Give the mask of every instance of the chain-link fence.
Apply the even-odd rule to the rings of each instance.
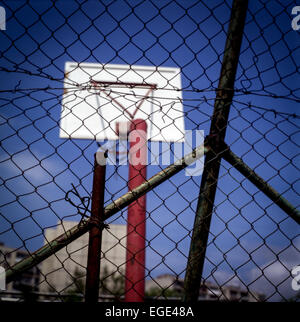
[[[146,216],[145,253],[144,276],[145,290],[144,299],[160,299],[260,301],[282,301],[299,299],[296,268],[299,263],[299,176],[298,161],[299,117],[296,108],[300,101],[299,72],[300,51],[298,19],[300,9],[295,1],[252,1],[247,5],[246,1],[127,1],[2,1],[2,27],[0,32],[1,72],[0,106],[1,124],[0,166],[1,170],[0,265],[7,269],[7,285],[0,298],[53,301],[80,301],[84,299],[88,257],[89,231],[93,226],[90,221],[94,168],[94,154],[104,142],[95,139],[78,139],[68,132],[65,139],[60,137],[62,103],[66,88],[65,62],[102,64],[104,69],[113,64],[126,65],[127,70],[115,82],[119,83],[137,66],[149,66],[158,74],[165,67],[179,68],[182,85],[172,97],[168,86],[172,81],[161,82],[156,89],[164,96],[155,101],[158,110],[176,111],[176,103],[183,107],[182,119],[186,130],[203,130],[206,137],[203,175],[186,175],[182,165],[168,165],[163,161],[164,147],[173,152],[177,143],[159,143],[158,162],[147,167],[149,186],[135,194],[128,193],[128,165],[122,164],[122,154],[117,155],[117,164],[106,166],[104,201],[104,218],[109,227],[103,226],[99,299],[104,301],[123,300],[128,292],[126,266],[128,256],[127,206],[146,192]],[[128,117],[130,107],[137,108],[142,101],[155,102],[148,93],[144,99],[136,94],[129,77],[122,91],[101,83],[90,96],[97,96],[102,85],[107,94],[103,105],[119,99],[126,105],[119,113]],[[80,95],[86,88],[71,82],[67,91],[75,100],[88,101]],[[176,122],[171,118],[165,127],[158,131],[167,133]],[[150,114],[145,117],[148,125],[157,126]],[[149,84],[147,77],[139,83]],[[93,104],[93,115],[99,112]],[[186,134],[180,129],[183,139]]]

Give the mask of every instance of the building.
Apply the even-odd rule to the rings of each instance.
[[[88,249],[89,234],[87,233],[45,260],[40,264],[25,272],[12,282],[7,284],[5,292],[1,292],[0,298],[10,299],[23,297],[22,294],[27,292],[36,293],[40,300],[55,300],[58,295],[63,295],[67,294],[71,291],[83,294],[83,290],[77,289],[77,280],[81,286],[85,284]],[[101,272],[101,278],[103,286],[99,293],[110,296],[121,295],[124,282],[126,253],[126,240],[127,230],[126,225],[119,225],[111,224],[108,229],[103,230],[102,241]],[[14,265],[21,260],[30,255],[27,250],[11,248],[0,242],[0,265],[5,269]],[[48,228],[44,230],[45,239],[44,244],[54,239],[77,224],[77,222],[69,221],[63,221],[63,223],[53,228]]]
[[[160,296],[164,296],[168,298],[181,296],[183,292],[183,279],[182,279],[170,274],[162,274],[153,279],[145,281],[145,289],[146,295],[147,295],[151,297]]]
[[[84,288],[86,274],[89,234],[86,233],[58,252],[42,262],[41,267],[41,283],[39,289],[41,293],[54,293],[60,295],[64,295],[73,292],[84,293],[80,288]],[[101,279],[104,286],[100,290],[100,294],[113,295],[120,293],[120,289],[116,289],[116,283],[124,282],[123,274],[125,274],[126,248],[126,238],[127,230],[126,225],[119,225],[111,224],[108,229],[103,229],[102,242],[101,271]],[[63,221],[62,224],[54,228],[47,228],[44,233],[45,239],[44,244],[54,239],[74,226],[77,222],[67,221]]]
[[[255,302],[262,301],[264,298],[263,294],[253,291],[250,292],[245,288],[238,286],[227,284],[221,287],[220,287],[209,281],[207,281],[201,285],[199,295],[199,300],[207,301],[212,300],[230,301],[249,302]]]
[[[255,302],[263,300],[263,295],[259,293],[251,291],[251,293],[241,287],[232,285],[225,285],[220,287],[209,281],[207,281],[201,285],[199,293],[198,301],[236,301]],[[156,277],[156,278],[146,281],[146,294],[150,297],[154,297],[161,296],[170,299],[175,298],[182,297],[184,289],[184,280],[173,275],[169,274],[164,274]]]
[[[10,298],[15,295],[23,294],[24,295],[30,293],[39,291],[40,275],[40,266],[36,266],[21,274],[18,278],[12,282],[7,284],[5,292],[2,292],[1,298],[6,297]],[[0,265],[5,269],[9,268],[17,263],[21,260],[29,255],[28,251],[22,249],[18,249],[7,246],[0,242]]]

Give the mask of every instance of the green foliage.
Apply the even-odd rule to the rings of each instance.
[[[77,268],[76,268],[71,278],[73,283],[72,284],[72,288],[68,289],[66,293],[67,293],[67,295],[64,299],[64,302],[81,302],[83,301],[83,297],[85,290],[85,284],[84,277],[85,275]]]
[[[107,267],[104,267],[102,277],[100,281],[100,294],[107,295],[113,295],[117,299],[124,294],[125,286],[125,279],[123,275],[122,271],[118,272],[117,271],[113,272],[108,271]],[[80,270],[76,269],[73,274],[71,278],[72,282],[72,287],[67,290],[65,294],[68,295],[64,297],[64,302],[80,302],[84,301],[85,287],[85,276]]]
[[[106,266],[105,268],[104,266],[102,278],[101,280],[100,293],[106,295],[111,295],[115,296],[116,299],[123,295],[125,290],[125,279],[122,270],[118,272],[119,271],[109,272]]]
[[[170,288],[164,289],[157,287],[152,287],[150,290],[145,292],[145,295],[148,297],[162,297],[166,298],[171,297],[181,297],[182,295],[182,293],[177,290],[172,289]]]
[[[300,293],[299,291],[296,295],[288,299],[287,302],[295,302],[300,302]],[[285,300],[282,300],[282,302],[286,302]]]
[[[37,302],[38,298],[38,296],[35,292],[34,294],[34,290],[32,286],[23,284],[20,284],[18,287],[18,288],[21,293],[21,299],[25,302]]]

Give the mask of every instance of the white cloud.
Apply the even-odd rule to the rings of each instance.
[[[55,173],[64,169],[60,169],[59,163],[57,163],[53,160],[47,159],[43,159],[46,157],[35,151],[33,155],[30,151],[24,151],[13,156],[12,159],[5,162],[1,164],[1,173],[8,179],[17,175],[23,176],[29,180],[33,180],[33,184],[42,184],[46,182],[51,181]]]
[[[298,293],[292,289],[292,279],[291,272],[294,267],[300,264],[299,250],[291,246],[285,250],[283,255],[279,255],[279,259],[274,259],[273,261],[269,261],[260,267],[253,268],[249,273],[249,280],[254,281],[251,287],[255,288],[259,291],[263,293],[272,300],[277,300],[288,299],[296,295]]]

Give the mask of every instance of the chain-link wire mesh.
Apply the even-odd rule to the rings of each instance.
[[[1,1],[6,13],[6,30],[0,30],[1,74],[0,104],[1,126],[1,160],[0,265],[7,268],[12,266],[75,225],[89,213],[92,189],[94,157],[99,142],[95,140],[63,139],[59,137],[60,121],[65,74],[64,66],[66,61],[129,65],[129,70],[136,65],[181,68],[182,93],[185,130],[202,130],[208,135],[212,118],[232,5],[232,1],[129,1],[75,1]],[[296,1],[251,1],[248,8],[234,88],[235,93],[231,106],[225,141],[233,152],[295,207],[299,205],[299,173],[298,162],[299,117],[296,107],[300,100],[299,73],[299,31],[292,29],[293,8],[297,6]],[[296,222],[228,162],[222,158],[211,222],[199,295],[199,300],[274,301],[296,300],[300,295],[294,287],[292,269],[299,264],[299,228]],[[184,292],[184,282],[193,227],[202,176],[188,176],[182,171],[147,193],[146,230],[145,244],[146,258],[145,271],[146,299],[181,298]],[[88,232],[9,283],[0,296],[50,301],[82,301],[84,296],[88,246]],[[124,208],[106,221],[110,228],[103,231],[103,237],[99,299],[104,300],[123,300],[124,294],[127,229],[127,210]],[[111,203],[128,191],[128,165],[107,165],[105,188],[105,206]],[[129,88],[114,93],[134,106],[140,101]],[[161,163],[148,166],[148,178],[166,167]],[[163,98],[173,108],[168,92],[161,87],[165,94]],[[79,95],[75,85],[74,96]]]

